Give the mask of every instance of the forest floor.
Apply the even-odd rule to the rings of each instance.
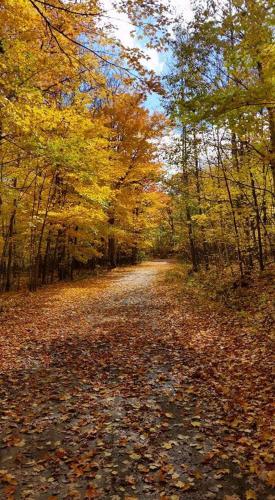
[[[0,325],[1,372],[0,381],[0,499],[8,499],[166,499],[217,499],[232,500],[275,499],[271,487],[273,480],[271,446],[271,342],[268,327],[256,327],[200,298],[189,288],[167,279],[167,271],[172,273],[175,263],[156,261],[129,268],[117,269],[102,277],[85,279],[74,283],[49,286],[34,293],[4,295],[1,300]]]

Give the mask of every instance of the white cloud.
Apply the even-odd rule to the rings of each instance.
[[[184,19],[186,22],[191,21],[193,17],[193,13],[190,0],[170,0],[170,4],[175,10],[178,15],[182,15]]]
[[[112,0],[102,0],[103,7],[107,15],[111,18],[110,20],[115,28],[115,33],[125,47],[132,48],[137,47],[143,50],[148,59],[144,59],[143,63],[146,68],[150,70],[154,70],[156,73],[161,74],[165,66],[162,56],[162,54],[155,49],[143,47],[140,42],[131,36],[131,31],[133,30],[133,26],[129,21],[127,14],[117,12],[113,7]],[[192,10],[190,0],[170,0],[170,5],[178,15],[182,15],[187,22],[192,19]]]
[[[149,59],[144,59],[143,63],[144,67],[150,70],[154,70],[155,72],[159,74],[163,72],[164,66],[165,66],[164,61],[161,60],[161,55],[156,49],[148,48],[143,49],[143,50],[146,55]]]
[[[110,18],[110,20],[115,29],[115,34],[126,47],[134,48],[136,45],[135,41],[131,34],[133,27],[129,21],[127,14],[119,13],[113,8],[113,4],[112,0],[103,0],[102,2],[103,8],[106,13]]]

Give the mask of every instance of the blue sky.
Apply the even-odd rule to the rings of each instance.
[[[130,35],[133,28],[126,14],[118,13],[113,7],[113,0],[102,0],[102,3],[109,15],[113,18],[112,21],[116,29],[116,35],[125,46],[133,48],[135,47],[142,48],[144,52],[149,59],[148,60],[144,59],[144,66],[149,69],[155,71],[157,75],[165,75],[168,70],[167,62],[168,63],[169,54],[164,52],[160,52],[155,49],[145,47],[145,41],[136,40]],[[186,23],[192,19],[192,13],[191,0],[170,0],[170,5],[173,9],[176,15],[182,15]],[[147,107],[152,111],[162,111],[161,105],[161,101],[158,95],[152,94],[148,96],[146,103]]]

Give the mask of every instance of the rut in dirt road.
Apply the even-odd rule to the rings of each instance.
[[[209,371],[216,345],[224,332],[214,317],[199,317],[186,302],[181,309],[173,303],[170,287],[164,281],[165,272],[174,264],[164,261],[146,263],[133,268],[117,270],[102,278],[84,280],[68,285],[60,285],[43,289],[35,295],[12,297],[8,299],[2,314],[0,332],[2,359],[0,392],[1,402],[0,461],[1,499],[83,499],[87,498],[118,499],[198,499],[213,498],[222,499],[255,498],[268,498],[270,490],[259,478],[244,469],[240,449],[237,459],[233,442],[240,438],[233,428],[233,436],[224,419],[230,408],[225,405],[224,395],[218,394],[215,386],[203,377],[200,370]],[[247,439],[252,435],[244,432]]]

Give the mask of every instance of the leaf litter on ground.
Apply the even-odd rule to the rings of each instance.
[[[203,498],[236,499],[272,498],[274,479],[272,463],[270,344],[264,334],[253,335],[205,305],[201,305],[163,278],[174,263],[154,262],[132,268],[115,270],[106,277],[52,286],[27,295],[12,294],[4,298],[0,328],[1,364],[0,393],[1,397],[0,470],[1,497],[9,499],[134,498],[199,499]]]

